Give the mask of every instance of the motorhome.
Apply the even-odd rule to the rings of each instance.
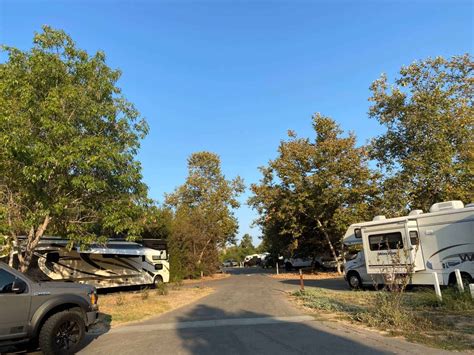
[[[383,216],[376,216],[372,221],[353,224],[348,229],[343,239],[344,246],[359,247],[359,251],[354,259],[345,262],[345,277],[351,288],[358,288],[366,285],[381,284],[384,280],[383,276],[389,273],[409,275],[409,283],[415,285],[434,285],[434,273],[437,274],[440,285],[454,284],[456,279],[454,270],[459,269],[464,282],[473,282],[474,278],[474,204],[465,205],[460,201],[449,201],[434,204],[428,213],[418,210],[411,211],[407,216],[387,219]]]
[[[38,280],[55,280],[70,281],[92,285],[98,288],[107,288],[123,286],[144,285],[156,285],[163,282],[168,283],[170,274],[167,248],[165,243],[149,242],[143,243],[153,247],[147,247],[137,243],[124,241],[111,241],[104,245],[94,244],[85,249],[75,246],[69,248],[69,240],[53,237],[47,237],[41,239],[36,249],[28,274]]]

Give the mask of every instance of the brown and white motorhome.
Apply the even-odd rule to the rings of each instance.
[[[36,280],[53,280],[70,281],[92,285],[98,288],[107,288],[125,286],[148,285],[154,285],[164,282],[169,282],[170,273],[168,255],[165,242],[146,244],[160,249],[149,248],[137,243],[124,241],[111,241],[104,245],[92,245],[83,250],[75,246],[68,249],[68,240],[55,237],[42,238],[37,248],[28,274]]]

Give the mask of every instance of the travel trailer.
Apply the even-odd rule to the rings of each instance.
[[[71,249],[68,248],[68,240],[52,237],[47,237],[41,239],[36,251],[28,274],[36,280],[55,280],[70,281],[92,285],[98,288],[107,288],[123,286],[144,285],[156,285],[163,282],[168,283],[170,274],[167,249],[165,243],[149,242],[143,243],[160,249],[149,248],[137,243],[124,241],[111,241],[104,245],[90,245],[88,249],[83,250],[75,246]]]
[[[343,242],[345,246],[352,246],[360,249],[355,258],[345,262],[345,277],[351,288],[358,288],[363,286],[383,283],[383,274],[410,274],[409,283],[415,285],[434,285],[434,273],[437,273],[440,285],[454,284],[456,280],[454,270],[459,269],[464,282],[473,282],[474,278],[474,204],[465,205],[460,201],[448,201],[434,204],[428,213],[418,210],[411,211],[407,216],[387,219],[383,216],[377,216],[371,221],[351,225],[344,236]]]

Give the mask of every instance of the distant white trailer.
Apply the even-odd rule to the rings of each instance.
[[[105,288],[140,285],[155,285],[169,282],[170,271],[166,243],[158,244],[159,249],[149,248],[137,243],[122,241],[112,241],[104,245],[92,245],[83,251],[79,247],[67,248],[68,241],[60,238],[48,237],[42,239],[35,251],[33,260],[28,273],[37,280],[59,280],[90,284],[98,288]]]
[[[454,269],[459,269],[465,282],[472,282],[474,278],[474,205],[464,206],[461,201],[449,201],[435,204],[431,207],[429,213],[424,213],[420,210],[413,211],[407,216],[387,219],[383,216],[376,216],[373,221],[354,224],[350,226],[345,235],[343,241],[344,245],[357,245],[362,246],[362,250],[356,258],[345,263],[345,277],[351,287],[356,287],[381,282],[381,276],[389,270],[394,273],[404,274],[410,271],[411,276],[410,284],[419,285],[433,285],[433,272],[438,274],[440,286],[455,283]]]

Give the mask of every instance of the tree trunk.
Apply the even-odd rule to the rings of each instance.
[[[9,260],[8,265],[13,268],[14,254],[14,252],[13,247],[10,251],[9,256]]]
[[[338,274],[341,275],[342,273],[341,269],[341,265],[336,253],[335,248],[334,248],[329,236],[327,232],[323,226],[319,219],[317,219],[318,226],[319,228],[323,233],[324,234],[329,246],[334,259],[336,263],[337,269]]]
[[[202,259],[205,251],[207,247],[211,241],[213,239],[209,239],[205,244],[204,248],[201,250],[198,260],[198,265],[201,265]]]
[[[18,250],[19,268],[21,272],[26,272],[30,265],[33,254],[51,219],[48,213],[45,217],[42,224],[38,228],[35,232],[34,227],[31,227],[30,231],[27,238],[27,242],[24,251]]]

